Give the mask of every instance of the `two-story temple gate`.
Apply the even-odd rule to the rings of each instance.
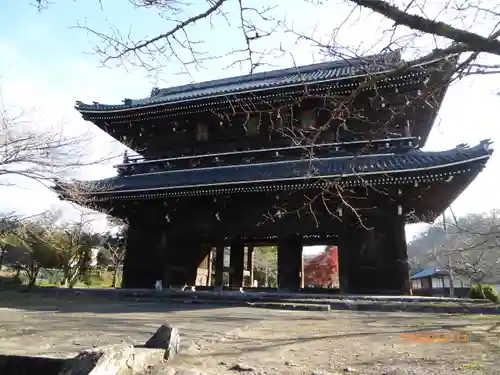
[[[149,98],[137,100],[126,99],[120,105],[86,104],[78,102],[76,107],[83,117],[138,152],[140,157],[127,156],[118,169],[118,176],[86,184],[82,182],[70,184],[60,182],[55,188],[63,199],[72,199],[71,189],[80,189],[88,206],[111,211],[113,215],[127,219],[129,226],[123,282],[125,288],[152,288],[156,280],[162,280],[164,285],[194,285],[198,267],[212,247],[217,247],[217,259],[221,259],[224,246],[231,246],[231,286],[242,286],[244,246],[275,243],[278,247],[278,288],[293,291],[301,289],[302,246],[314,244],[334,244],[339,247],[340,281],[342,291],[354,293],[411,293],[404,226],[408,223],[433,220],[443,212],[484,167],[492,153],[487,140],[474,147],[463,145],[443,152],[425,152],[420,150],[427,138],[448,86],[457,58],[452,57],[415,64],[402,61],[398,52],[350,60],[336,61],[165,89],[154,89]],[[216,261],[215,283],[219,285],[222,279],[222,262]]]

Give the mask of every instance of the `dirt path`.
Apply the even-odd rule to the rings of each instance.
[[[9,306],[0,308],[0,353],[10,353],[69,357],[81,350],[92,346],[122,342],[143,343],[161,323],[167,322],[181,328],[183,350],[176,366],[195,368],[204,373],[211,374],[235,373],[228,369],[237,362],[253,368],[253,372],[263,374],[281,374],[344,373],[346,369],[365,374],[497,374],[500,363],[500,318],[407,313],[316,312],[282,311],[247,308],[202,308],[198,306],[167,306],[154,303],[127,303],[56,299],[42,301],[27,297],[16,302],[17,308],[12,308],[12,301],[0,301],[0,305]],[[437,329],[456,332],[468,332],[468,343],[449,342],[431,343],[408,339],[411,331],[428,331]]]

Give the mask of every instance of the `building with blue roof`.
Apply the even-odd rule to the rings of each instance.
[[[428,267],[411,276],[413,295],[431,296],[450,296],[450,274],[448,270],[437,267]],[[469,297],[470,282],[470,278],[460,275],[453,274],[453,296],[458,297]]]

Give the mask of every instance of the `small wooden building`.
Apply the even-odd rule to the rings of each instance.
[[[431,267],[432,268],[427,268],[415,274],[411,277],[412,289],[414,295],[429,296],[450,296],[450,280],[449,271],[441,268]],[[470,280],[465,277],[457,275],[453,275],[454,293],[454,297],[468,297],[470,286]]]

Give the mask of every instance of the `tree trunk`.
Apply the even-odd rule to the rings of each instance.
[[[6,252],[3,246],[0,246],[0,271],[2,270],[4,257],[5,256],[5,252]]]
[[[116,283],[118,268],[116,267],[114,267],[112,277],[112,282],[111,287],[114,288],[116,287]]]
[[[64,277],[64,285],[65,287],[70,289],[74,287],[78,278],[78,274],[79,274],[77,270],[73,270],[68,266],[63,269]]]
[[[39,272],[40,268],[35,265],[36,264],[31,264],[27,270],[26,271],[28,279],[28,289],[31,289],[36,283],[37,276]]]
[[[76,283],[76,277],[72,277],[74,278],[68,278],[67,281],[67,288],[72,289]]]
[[[480,289],[481,293],[483,299],[486,299],[486,296],[484,292],[483,284],[481,283],[478,284]]]
[[[28,289],[31,289],[36,283],[36,274],[29,276],[29,280]]]

